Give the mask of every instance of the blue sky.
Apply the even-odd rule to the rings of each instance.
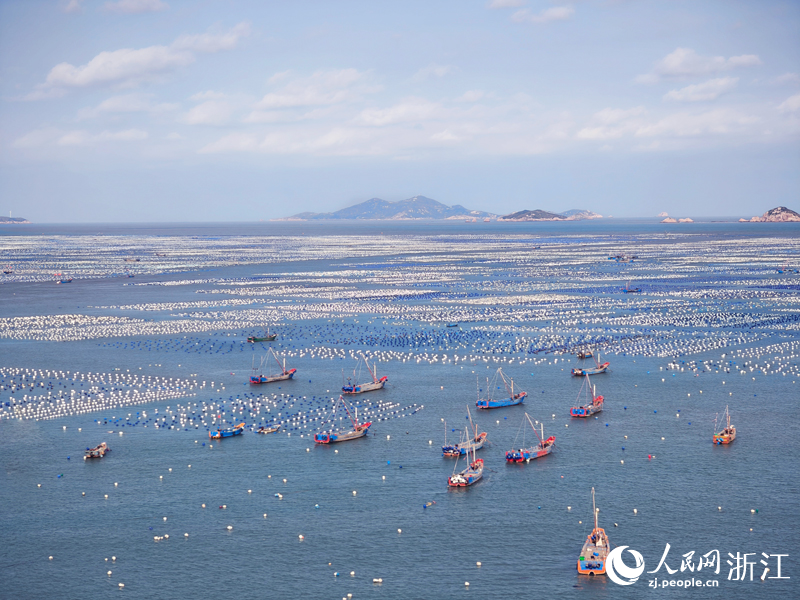
[[[781,204],[800,211],[800,2],[482,0],[478,1],[310,2],[135,0],[0,2],[0,212],[43,222],[112,221],[256,220],[282,217],[303,211],[332,211],[375,196],[397,201],[420,193],[440,201],[503,214],[522,209],[564,210],[581,207],[616,216],[652,216],[664,210],[676,216],[754,215]]]

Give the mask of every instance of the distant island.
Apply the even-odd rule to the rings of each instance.
[[[460,205],[450,206],[424,196],[419,195],[408,199],[394,202],[376,198],[333,212],[323,213],[303,212],[286,218],[272,219],[276,221],[343,220],[402,220],[435,219],[447,220],[464,219],[470,221],[482,220],[487,221],[495,220],[502,221],[571,221],[602,218],[602,215],[583,209],[574,209],[560,213],[553,213],[541,210],[526,210],[503,216],[488,212],[469,209]]]
[[[333,212],[325,213],[304,212],[284,219],[274,219],[278,221],[297,220],[337,220],[341,219],[358,220],[404,220],[427,219],[492,219],[497,217],[491,213],[468,209],[460,205],[449,206],[432,199],[419,195],[405,200],[392,202],[376,198]]]
[[[767,211],[760,217],[752,217],[749,221],[746,219],[739,219],[740,222],[800,222],[800,214],[785,207],[781,206]]]
[[[508,221],[570,221],[592,219],[602,218],[602,215],[583,209],[574,209],[560,213],[554,213],[538,209],[534,210],[524,210],[500,217],[499,220]]]
[[[0,223],[13,224],[27,224],[31,222],[24,218],[17,218],[0,216]]]
[[[668,216],[662,220],[661,223],[693,223],[694,221],[690,218],[684,218],[676,219]]]

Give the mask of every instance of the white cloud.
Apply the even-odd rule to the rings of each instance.
[[[84,65],[76,66],[65,62],[57,65],[51,70],[40,90],[51,88],[72,88],[106,84],[129,87],[156,76],[188,65],[195,61],[195,52],[214,52],[233,48],[240,39],[249,33],[249,26],[243,22],[227,32],[219,34],[211,33],[179,37],[171,46],[154,46],[138,49],[125,49],[101,52]]]
[[[214,153],[239,152],[250,152],[258,150],[259,144],[257,136],[249,133],[234,133],[222,137],[218,140],[207,145],[199,150],[199,153],[207,154]]]
[[[215,100],[220,100],[228,98],[225,93],[209,90],[204,92],[199,92],[190,96],[190,100],[194,101]]]
[[[53,87],[82,87],[98,84],[135,84],[156,74],[176,69],[194,62],[193,53],[186,51],[180,51],[164,46],[153,46],[140,49],[124,49],[108,52],[101,52],[85,65],[77,67],[67,63],[58,64],[51,70],[46,79],[46,85]]]
[[[679,47],[658,62],[651,73],[638,76],[637,81],[641,83],[654,83],[661,77],[689,77],[713,74],[726,70],[742,67],[747,67],[761,65],[761,61],[757,55],[746,55],[734,56],[727,59],[721,56],[712,57],[699,55],[692,49]]]
[[[525,0],[492,0],[486,7],[490,9],[515,8],[520,7],[525,4]]]
[[[355,121],[359,123],[371,126],[385,126],[403,122],[427,120],[441,114],[441,105],[421,98],[409,98],[388,108],[382,109],[369,108],[362,111]]]
[[[673,90],[667,93],[664,97],[665,100],[671,100],[683,102],[689,102],[713,100],[722,94],[730,91],[735,88],[739,78],[731,77],[720,78],[712,79],[703,83],[690,85],[678,90]]]
[[[82,4],[83,0],[69,0],[64,6],[63,11],[66,13],[79,13],[83,11]]]
[[[669,115],[655,122],[641,126],[634,134],[638,137],[649,137],[664,136],[685,137],[742,133],[746,133],[748,126],[757,124],[760,120],[757,116],[746,115],[730,109],[715,109],[699,113],[691,113],[683,112]]]
[[[482,99],[485,95],[483,91],[479,90],[471,90],[466,92],[456,100],[462,102],[473,103],[478,101]]]
[[[172,45],[173,48],[198,52],[213,53],[223,50],[229,50],[234,48],[242,38],[249,36],[251,29],[249,23],[243,22],[226,32],[220,33],[209,33],[180,36]]]
[[[179,104],[169,103],[156,103],[152,102],[153,94],[132,93],[121,95],[113,96],[105,100],[95,107],[82,109],[78,114],[79,119],[93,118],[103,114],[134,113],[140,112],[149,113],[156,113],[173,111],[179,108]]]
[[[232,108],[230,104],[224,101],[214,100],[208,100],[190,109],[182,119],[186,123],[191,124],[214,125],[222,125],[228,122],[232,112]]]
[[[98,134],[91,134],[83,130],[78,130],[69,132],[59,138],[56,143],[63,146],[86,145],[103,142],[118,141],[140,141],[146,139],[148,136],[147,132],[136,129],[131,129],[116,132],[104,131]]]
[[[310,76],[290,79],[288,72],[277,74],[270,79],[271,83],[286,82],[282,89],[266,94],[254,108],[266,110],[310,106],[320,106],[336,104],[357,99],[363,94],[379,91],[379,86],[370,85],[366,82],[367,74],[352,68],[339,70],[319,71],[314,73]]]
[[[618,109],[606,108],[599,111],[593,115],[594,120],[606,124],[615,124],[633,117],[637,117],[642,115],[646,112],[643,106],[639,106],[628,109]]]
[[[103,8],[108,12],[112,12],[130,14],[135,14],[147,12],[158,12],[166,9],[169,6],[160,0],[119,0],[115,2],[106,2]]]
[[[427,66],[422,68],[416,72],[412,78],[412,81],[419,82],[425,81],[433,77],[441,78],[454,71],[454,67],[447,65],[439,65],[435,63],[432,63]]]
[[[517,22],[544,23],[559,20],[564,20],[568,19],[574,14],[575,10],[570,6],[560,6],[558,7],[552,7],[535,14],[528,9],[523,9],[513,14],[512,19]]]
[[[787,99],[777,107],[782,112],[792,112],[800,110],[800,94],[795,94]]]
[[[464,139],[454,134],[448,129],[437,133],[430,136],[430,140],[437,142],[458,142]]]
[[[595,113],[592,118],[592,124],[579,130],[576,135],[577,140],[600,140],[617,139],[636,130],[643,123],[641,118],[646,112],[645,108],[640,106],[627,109],[618,109],[606,108]]]
[[[771,80],[771,83],[778,85],[789,84],[800,84],[800,74],[791,72],[787,72]]]

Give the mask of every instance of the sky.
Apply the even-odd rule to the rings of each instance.
[[[332,211],[375,197],[395,201],[421,194],[444,203],[504,214],[527,208],[559,212],[577,207],[616,217],[652,217],[663,211],[675,216],[752,216],[781,205],[800,211],[800,3],[795,1],[449,0],[356,1],[0,0],[0,213],[42,222],[256,221],[285,217],[304,211]]]

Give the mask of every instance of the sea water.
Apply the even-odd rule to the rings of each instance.
[[[790,598],[798,595],[794,540],[797,536],[798,392],[798,232],[794,224],[697,223],[689,226],[617,220],[573,223],[290,223],[148,226],[86,225],[3,227],[2,260],[15,270],[0,284],[0,462],[0,598],[191,598],[225,594],[245,598],[454,598],[602,598],[664,593],[677,597]],[[353,372],[363,352],[389,380],[385,389],[350,399],[379,413],[366,438],[333,446],[314,445],[312,435],[322,422],[296,419],[326,413],[346,377],[368,376]],[[591,487],[612,546],[627,546],[644,555],[645,571],[632,586],[576,574],[575,564],[592,523]],[[491,442],[477,454],[486,462],[483,480],[470,488],[449,490],[446,477],[466,464],[441,457],[442,443],[456,441],[470,427],[467,412]],[[596,419],[569,419],[583,382],[570,374],[578,348],[598,349],[610,372],[591,378],[606,405]],[[522,443],[521,423],[526,412],[557,440],[553,454],[527,464],[505,464],[504,452]],[[271,347],[297,371],[294,380],[268,386],[248,386],[249,371]],[[527,397],[522,406],[476,412],[477,395],[503,395],[491,381],[499,367]],[[739,436],[731,446],[713,446],[714,421],[728,406]],[[207,438],[216,411],[225,425],[246,422],[244,435],[219,441]],[[738,553],[754,564],[742,582],[728,578]],[[104,441],[113,449],[105,459],[83,461],[83,450]],[[251,429],[265,420],[283,421],[280,434],[256,435]],[[701,554],[720,552],[720,568],[695,569]],[[268,327],[280,336],[272,345],[245,342]],[[97,410],[70,415],[70,399],[77,396]],[[121,401],[135,389],[152,395],[139,404]],[[689,579],[718,582],[714,588],[682,587]],[[55,284],[54,272],[74,277],[71,284]],[[622,294],[629,280],[642,294]],[[637,256],[630,263],[608,259],[616,255]],[[666,565],[654,573],[669,543]],[[778,581],[775,554],[784,555]]]

